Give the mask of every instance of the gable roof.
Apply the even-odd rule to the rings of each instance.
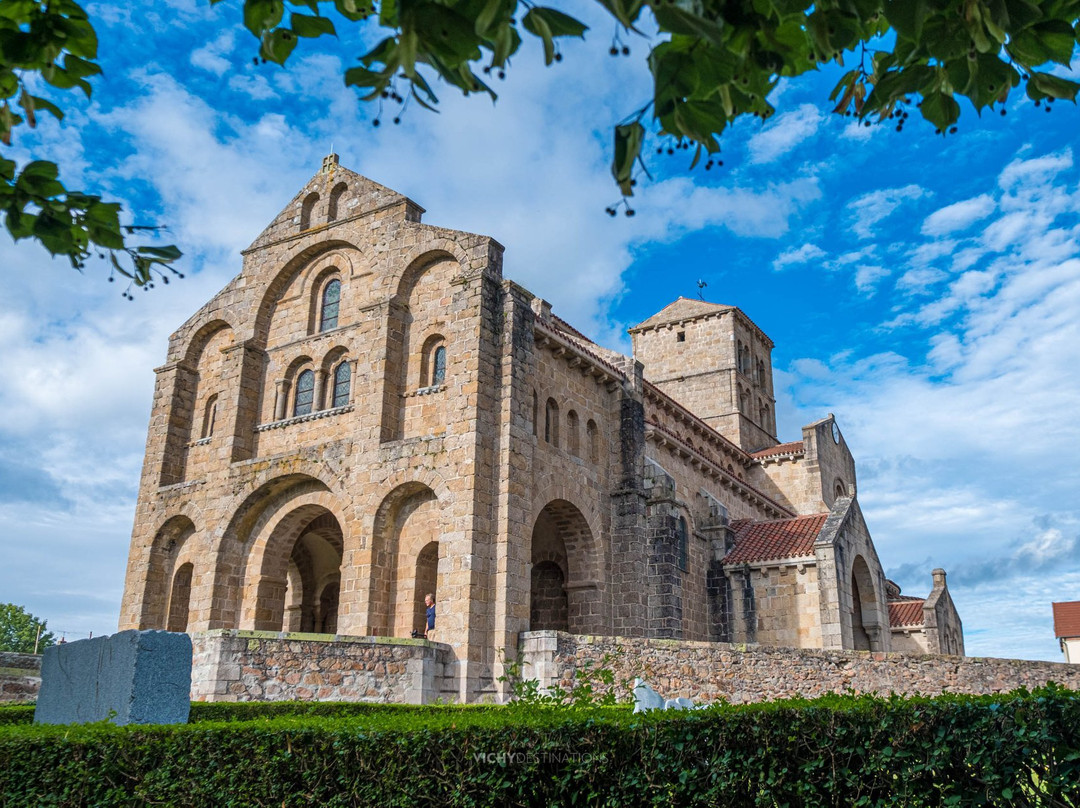
[[[246,250],[256,249],[288,235],[297,234],[302,202],[311,194],[318,194],[321,200],[326,200],[335,188],[344,183],[345,189],[338,201],[338,214],[335,221],[340,221],[358,214],[376,210],[392,204],[407,201],[422,212],[421,208],[402,194],[339,165],[337,155],[332,154],[324,158],[322,167],[308,181],[251,244]],[[329,222],[323,221],[312,222],[312,230]]]
[[[813,556],[813,546],[829,514],[816,514],[786,519],[762,522],[747,520],[736,520],[731,524],[735,535],[735,547],[724,559],[723,564],[747,563]]]
[[[1080,601],[1052,603],[1055,631],[1055,637],[1060,638],[1075,638],[1080,637]]]
[[[923,626],[925,622],[923,611],[925,600],[918,598],[910,598],[902,600],[888,602],[889,618],[890,627],[908,627]]]
[[[640,330],[678,322],[724,311],[733,309],[733,306],[711,303],[706,301],[680,297],[660,311],[641,323],[629,329],[630,333]]]

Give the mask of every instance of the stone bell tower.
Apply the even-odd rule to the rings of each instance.
[[[777,444],[771,359],[772,341],[739,308],[680,297],[657,314],[630,330],[635,358],[644,364],[644,377],[745,451],[754,452]]]

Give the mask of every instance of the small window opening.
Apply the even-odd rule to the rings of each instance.
[[[322,307],[319,332],[337,328],[339,313],[341,293],[341,281],[334,279],[328,283],[324,289],[322,297]]]
[[[343,361],[337,367],[334,374],[334,384],[332,400],[332,406],[335,408],[342,407],[348,404],[350,395],[351,377],[351,367],[348,361]]]
[[[446,372],[446,362],[447,354],[445,346],[440,345],[435,349],[433,357],[433,368],[431,380],[431,386],[437,386],[443,384],[445,380]]]
[[[305,370],[298,377],[294,403],[294,416],[298,416],[310,414],[312,410],[314,398],[314,384],[315,378],[313,370]]]
[[[685,335],[685,331],[680,331],[678,332],[677,333],[677,342],[685,342],[686,337]]]
[[[218,397],[215,393],[207,401],[204,413],[203,426],[201,437],[205,439],[213,435],[216,419],[216,414]]]

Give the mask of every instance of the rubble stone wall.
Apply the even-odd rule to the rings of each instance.
[[[587,664],[611,668],[619,682],[641,676],[665,698],[688,697],[703,703],[723,699],[736,703],[761,701],[798,696],[809,697],[850,690],[862,693],[939,695],[944,692],[979,694],[1006,692],[1020,687],[1035,688],[1051,681],[1073,689],[1080,689],[1080,666],[1039,661],[839,650],[796,649],[685,641],[575,635],[547,630],[522,634],[521,650],[525,678],[538,680],[541,686],[572,686],[575,671]]]
[[[39,691],[40,681],[41,655],[0,652],[0,702],[18,702],[35,700]]]
[[[424,640],[231,630],[213,630],[193,634],[192,700],[199,701],[282,701],[286,700],[357,701],[422,704],[440,699],[456,700],[452,687],[452,655],[449,647]]]

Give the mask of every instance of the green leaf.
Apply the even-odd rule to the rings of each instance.
[[[297,45],[297,38],[289,29],[277,28],[263,36],[260,52],[262,57],[277,64],[283,64]]]
[[[725,45],[725,39],[722,19],[712,20],[686,10],[678,6],[658,5],[654,9],[654,14],[661,30],[683,35],[701,38],[720,46]]]
[[[544,20],[553,36],[558,37],[562,36],[583,37],[588,27],[576,19],[555,9],[543,7],[534,7],[527,16],[534,15]]]
[[[1028,82],[1028,95],[1033,98],[1049,97],[1074,101],[1080,86],[1077,82],[1061,78],[1050,74],[1032,72]]]
[[[244,0],[244,23],[246,28],[257,37],[261,37],[263,33],[276,27],[282,21],[284,10],[283,0]]]
[[[898,35],[913,41],[918,41],[921,37],[923,25],[927,15],[927,0],[885,0],[884,7],[884,12],[888,22]]]
[[[1072,26],[1061,20],[1052,20],[1017,33],[1013,35],[1007,46],[1010,53],[1018,60],[1029,67],[1035,67],[1051,61],[1068,66],[1071,61],[1076,41],[1076,36]]]
[[[944,133],[958,119],[960,111],[959,105],[951,95],[943,92],[933,92],[924,96],[920,109],[924,118],[933,124],[940,132]]]
[[[628,124],[622,124],[615,127],[615,146],[612,173],[624,196],[632,196],[633,192],[631,183],[633,166],[639,156],[645,133],[644,126],[638,121]]]
[[[156,247],[142,246],[137,248],[137,253],[166,261],[174,261],[179,259],[183,254],[174,244],[161,247]]]
[[[332,21],[324,17],[306,15],[298,13],[292,13],[290,21],[291,29],[296,36],[308,38],[314,38],[324,35],[336,35],[336,31]]]
[[[543,16],[536,13],[538,9],[534,8],[527,13],[523,19],[523,26],[526,30],[540,38],[543,43],[544,56],[546,65],[550,65],[554,60],[554,44],[552,32]]]

